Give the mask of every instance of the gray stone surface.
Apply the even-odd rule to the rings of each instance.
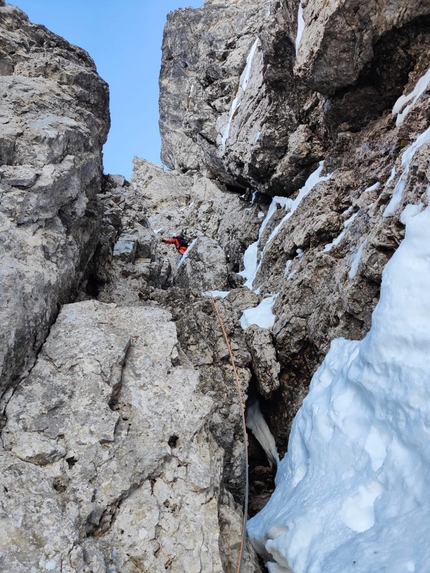
[[[313,105],[309,90],[297,82],[292,72],[296,55],[292,41],[295,25],[294,19],[285,3],[252,2],[247,0],[232,3],[208,2],[199,10],[179,10],[169,15],[164,35],[162,67],[160,77],[160,128],[162,136],[162,160],[169,167],[180,171],[198,169],[207,176],[214,176],[232,185],[266,190],[270,188],[269,179],[287,149],[289,133],[297,127],[303,107]],[[318,159],[318,151],[307,154],[298,171],[295,165],[282,180],[286,182]]]
[[[261,238],[258,253],[260,264],[254,287],[263,295],[279,293],[274,308],[276,319],[271,333],[280,370],[280,387],[266,405],[281,450],[285,449],[291,420],[307,391],[307,383],[335,337],[361,338],[368,330],[373,309],[378,299],[381,271],[403,237],[403,226],[398,219],[407,202],[427,204],[425,192],[427,179],[426,146],[415,154],[410,171],[405,174],[406,189],[393,217],[382,216],[403,168],[401,162],[403,152],[427,127],[428,90],[418,99],[402,125],[396,128],[391,109],[398,96],[409,93],[429,67],[428,2],[380,4],[303,1],[305,28],[296,56],[297,2],[263,3],[239,2],[227,5],[209,1],[199,11],[178,11],[169,17],[163,47],[163,63],[160,79],[161,128],[165,163],[179,171],[198,169],[214,179],[294,198],[319,159],[325,159],[325,171],[334,173],[332,179],[319,185],[304,199],[293,216],[284,222],[275,239],[266,245],[269,236],[288,211],[278,207]],[[259,40],[249,67],[248,82],[244,90],[246,59],[257,36]],[[352,259],[363,244],[356,272],[350,277]],[[169,108],[169,90],[174,79],[173,108]],[[232,110],[228,139],[221,139]],[[394,166],[397,174],[393,181],[386,183]],[[235,17],[239,8],[247,20]],[[229,21],[229,26],[216,26],[218,21]],[[230,26],[239,26],[233,39]],[[379,181],[379,188],[366,190]],[[252,368],[255,378],[258,367],[255,363]],[[331,250],[324,249],[334,241]]]
[[[270,331],[255,325],[250,325],[245,332],[246,341],[252,357],[252,366],[253,372],[256,378],[258,391],[266,399],[270,398],[273,392],[279,389],[280,385],[279,379],[280,369],[280,364],[278,363],[272,337]]]
[[[22,371],[31,366],[57,312],[57,305],[67,301],[79,281],[96,245],[101,216],[101,207],[96,198],[99,191],[102,170],[101,151],[109,127],[108,88],[97,74],[94,63],[85,51],[71,45],[42,27],[31,24],[23,12],[14,6],[1,4],[0,11],[0,32],[2,39],[0,50],[0,126],[0,248],[2,263],[0,316],[3,326],[0,336],[0,395],[11,385],[15,385]]]
[[[370,1],[354,0],[347,3],[340,0],[332,0],[328,2],[321,0],[303,1],[303,16],[305,23],[304,31],[297,55],[296,72],[317,91],[332,94],[336,89],[351,85],[357,80],[365,65],[372,61],[374,54],[374,46],[383,35],[394,28],[400,28],[414,19],[430,14],[430,5],[424,0],[412,0],[405,3],[401,0],[386,0],[377,3]]]
[[[305,27],[296,55],[298,2],[254,2],[240,0],[232,3],[207,2],[198,10],[179,10],[169,16],[165,31],[160,79],[160,127],[162,138],[162,157],[165,164],[180,171],[194,170],[236,186],[255,189],[274,195],[291,195],[302,185],[317,163],[334,147],[339,132],[357,131],[390,110],[420,56],[418,47],[428,26],[424,17],[430,14],[428,2],[414,0],[405,7],[401,1],[375,3],[356,1],[351,2],[310,0],[303,3]]]
[[[64,306],[31,374],[20,386],[7,406],[7,423],[2,433],[1,476],[4,497],[1,540],[2,566],[9,571],[138,571],[140,566],[155,571],[223,571],[220,552],[218,507],[223,468],[223,452],[208,431],[207,423],[214,407],[212,399],[199,392],[199,374],[195,369],[180,365],[175,327],[166,311],[146,308],[123,308],[91,301]],[[240,516],[231,499],[230,518],[239,532]],[[238,540],[230,538],[227,543],[233,548]],[[13,479],[13,475],[24,476],[19,480]]]
[[[228,269],[225,252],[215,240],[204,237],[195,240],[190,246],[180,261],[177,271],[174,277],[174,283],[180,287],[187,289],[192,288],[202,292],[206,291],[222,289],[228,280]]]

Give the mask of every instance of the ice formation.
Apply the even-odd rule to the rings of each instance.
[[[227,123],[222,133],[221,146],[223,152],[225,152],[227,140],[229,136],[232,121],[240,105],[241,98],[246,90],[250,79],[252,63],[259,41],[258,37],[252,46],[247,58],[245,68],[240,79],[239,88],[231,106]]]
[[[299,48],[305,25],[305,23],[303,17],[303,10],[301,2],[299,4],[297,20],[297,33],[295,42],[296,54],[297,54]]]
[[[410,163],[414,154],[421,146],[430,141],[430,126],[421,134],[415,140],[405,151],[402,155],[401,163],[404,169],[393,191],[391,200],[384,211],[383,216],[386,217],[393,215],[402,198],[404,190],[406,186],[407,178],[409,173]],[[395,168],[393,168],[390,177],[387,181],[386,186],[391,182],[395,175]]]
[[[275,440],[261,412],[258,400],[254,399],[250,399],[247,406],[246,425],[251,431],[262,447],[271,466],[279,464],[279,455],[276,446]]]
[[[430,68],[418,81],[415,86],[413,91],[407,95],[402,95],[396,102],[393,107],[392,112],[395,116],[397,113],[396,124],[398,127],[403,121],[405,117],[421,95],[425,92],[430,82]],[[408,105],[405,104],[412,100],[412,102]]]
[[[350,270],[348,274],[348,278],[351,280],[356,274],[358,270],[359,265],[364,248],[365,247],[367,243],[367,239],[365,239],[360,246],[357,251],[354,252],[351,257],[351,265]]]
[[[275,237],[284,224],[293,214],[296,211],[304,197],[320,182],[330,179],[331,175],[321,176],[324,164],[322,160],[315,171],[310,175],[294,200],[289,198],[277,196],[273,197],[268,211],[261,225],[257,241],[250,245],[245,252],[244,257],[244,270],[238,273],[246,279],[245,286],[251,289],[253,288],[253,283],[264,255],[264,251],[267,246]],[[288,212],[271,233],[260,255],[260,264],[258,261],[258,254],[262,236],[264,231],[279,206]]]

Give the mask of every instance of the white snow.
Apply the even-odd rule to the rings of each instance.
[[[292,261],[290,258],[286,263],[284,272],[284,276],[287,276],[289,274],[289,270],[292,263]]]
[[[252,324],[256,324],[262,328],[270,328],[274,323],[276,317],[272,312],[272,308],[278,295],[276,294],[263,299],[257,307],[245,309],[241,317],[240,322],[243,329],[245,329]]]
[[[221,146],[223,152],[225,152],[226,147],[226,143],[230,133],[231,125],[233,119],[240,105],[240,101],[247,88],[250,78],[253,59],[259,42],[258,36],[251,48],[246,60],[246,65],[240,79],[239,88],[231,106],[227,123],[222,133]]]
[[[285,197],[275,196],[272,200],[267,213],[261,225],[257,241],[250,245],[244,253],[244,270],[238,273],[246,279],[245,286],[251,289],[253,288],[253,283],[264,256],[264,251],[269,243],[273,240],[286,221],[292,216],[299,206],[304,197],[319,183],[330,179],[332,174],[324,176],[320,176],[325,162],[321,161],[317,169],[310,175],[294,200]],[[276,212],[278,205],[288,212],[286,214],[270,235],[260,255],[260,264],[258,261],[258,254],[260,245],[260,241],[264,231],[273,215]]]
[[[380,187],[380,182],[376,182],[376,183],[369,187],[364,190],[364,193],[373,191]]]
[[[240,84],[243,91],[246,90],[249,82],[251,71],[252,62],[260,39],[257,38],[251,48],[250,52],[247,57],[246,66],[240,80]]]
[[[332,248],[340,243],[346,234],[349,228],[356,217],[358,213],[358,212],[354,214],[344,222],[344,228],[342,232],[330,243],[325,245],[323,252],[329,252]]]
[[[303,17],[303,10],[301,2],[300,1],[298,9],[297,22],[297,33],[295,42],[296,54],[297,54],[305,26],[305,23]]]
[[[229,291],[225,291],[216,290],[212,291],[206,291],[202,293],[204,297],[205,296],[211,297],[218,298],[216,297],[224,298],[231,292]]]
[[[322,160],[318,167],[308,178],[304,186],[300,190],[298,196],[293,200],[289,199],[285,202],[284,207],[289,208],[288,212],[270,235],[266,245],[272,241],[286,221],[292,216],[299,206],[301,202],[318,183],[325,181],[331,178],[332,174],[329,174],[325,176],[320,175],[323,169],[324,163]]]
[[[430,141],[430,127],[417,137],[417,138],[405,151],[402,155],[401,163],[404,169],[393,191],[392,197],[389,203],[383,213],[383,217],[387,217],[393,215],[402,198],[409,172],[410,162],[414,154],[421,146]],[[391,175],[386,184],[387,186],[393,178],[396,170],[393,168]]]
[[[418,99],[426,90],[430,81],[430,68],[418,81],[413,91],[406,95],[400,96],[394,105],[392,111],[393,115],[397,114],[396,125],[399,126],[403,121],[405,117],[409,112],[412,107],[414,106]],[[408,105],[405,104],[412,100],[412,102]]]
[[[367,243],[367,239],[365,239],[360,246],[358,250],[351,255],[351,265],[350,270],[348,274],[348,278],[351,280],[356,274],[358,270],[359,265],[364,248]]]
[[[422,210],[423,206],[424,205],[420,202],[419,204],[415,205],[410,204],[406,205],[400,217],[400,221],[405,225],[407,224],[408,220],[412,217],[416,216]]]
[[[379,302],[373,313],[371,329],[362,341],[335,339],[324,361],[313,377],[309,392],[293,423],[286,455],[279,465],[275,491],[265,508],[248,522],[248,531],[253,544],[268,562],[272,571],[284,571],[275,567],[290,567],[294,573],[363,573],[388,571],[392,573],[428,573],[430,569],[430,498],[429,494],[430,470],[430,207],[414,215],[410,208],[406,218],[406,237],[384,269]]]

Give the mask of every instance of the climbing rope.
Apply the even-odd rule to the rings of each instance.
[[[239,551],[238,562],[236,573],[240,573],[242,569],[244,555],[246,536],[246,526],[248,511],[249,479],[248,466],[248,446],[245,411],[240,382],[236,366],[232,349],[230,343],[218,306],[212,293],[211,294],[211,300],[219,322],[222,330],[229,353],[237,387],[241,411],[243,435],[244,439],[245,476],[245,491],[242,526],[240,547]],[[227,279],[224,280],[215,290],[219,289],[226,283]]]

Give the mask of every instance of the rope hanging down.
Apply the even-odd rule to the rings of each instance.
[[[246,526],[248,510],[249,481],[248,468],[248,446],[245,411],[240,382],[236,367],[233,353],[226,330],[213,294],[211,294],[211,300],[223,333],[225,341],[227,345],[233,369],[237,387],[239,398],[242,417],[242,424],[244,440],[245,475],[245,494],[243,512],[241,540],[239,552],[238,563],[236,573],[240,573],[242,569],[244,555],[246,536]]]

